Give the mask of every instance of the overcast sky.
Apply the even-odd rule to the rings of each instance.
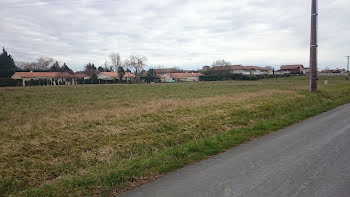
[[[217,59],[225,59],[234,64],[270,66],[285,64],[302,63],[308,67],[309,56],[310,20],[311,0],[41,0],[0,0],[0,46],[4,46],[16,61],[30,61],[42,56],[52,57],[62,62],[66,62],[73,70],[81,70],[86,63],[91,62],[101,66],[111,52],[119,52],[124,59],[133,54],[147,56],[149,66],[175,66],[187,69],[195,69],[210,64]],[[350,25],[349,18],[350,0],[319,0],[319,67],[345,68],[346,62],[345,55],[350,55]]]

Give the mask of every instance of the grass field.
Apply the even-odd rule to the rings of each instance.
[[[166,84],[117,85],[87,85],[48,87],[0,88],[0,196],[57,196],[116,195],[121,192],[159,177],[168,172],[208,157],[257,137],[282,128],[350,101],[350,82],[343,79],[329,79],[329,85],[325,86],[319,81],[320,91],[316,94],[307,93],[308,82],[306,78],[285,78],[246,82],[239,81]]]

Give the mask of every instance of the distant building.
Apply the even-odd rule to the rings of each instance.
[[[270,69],[265,68],[257,66],[249,66],[235,65],[232,65],[228,66],[216,66],[212,68],[211,67],[211,71],[220,73],[233,74],[252,75],[259,75],[272,74],[272,70]]]
[[[120,76],[118,72],[102,72],[97,75],[98,80],[103,83],[112,83],[120,80]],[[125,72],[125,74],[123,76],[122,80],[127,82],[129,81],[133,81],[135,79],[135,75],[130,72]]]
[[[75,76],[71,74],[64,72],[17,72],[10,78],[18,80],[22,83],[23,86],[29,86],[34,84],[43,85],[74,85],[75,83]]]
[[[195,82],[200,80],[199,77],[204,75],[200,73],[167,73],[160,76],[161,82],[165,83],[178,82]]]
[[[344,73],[348,72],[344,69],[326,69],[324,70],[323,70],[319,73]]]
[[[289,74],[304,74],[304,66],[301,64],[298,64],[294,65],[283,65],[281,66],[281,70],[279,71],[285,72],[287,71],[291,73]]]

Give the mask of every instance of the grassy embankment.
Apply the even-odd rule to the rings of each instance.
[[[169,84],[113,85],[7,88],[0,89],[0,196],[16,195],[31,196],[60,196],[69,194],[74,196],[91,195],[111,195],[153,179],[173,170],[203,159],[250,140],[254,138],[282,128],[350,101],[350,82],[343,79],[330,79],[328,87],[321,84],[319,93],[311,94],[306,91],[308,83],[307,78],[285,78],[246,82],[210,82]]]

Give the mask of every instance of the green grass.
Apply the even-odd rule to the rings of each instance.
[[[0,196],[63,196],[69,194],[73,196],[84,196],[117,194],[125,188],[131,188],[132,182],[137,185],[192,163],[209,157],[225,150],[343,104],[350,102],[350,82],[339,78],[329,79],[329,85],[325,86],[319,81],[320,90],[316,95],[306,92],[308,83],[307,79],[302,77],[264,80],[249,82],[210,82],[167,84],[115,85],[8,88],[0,88]]]

